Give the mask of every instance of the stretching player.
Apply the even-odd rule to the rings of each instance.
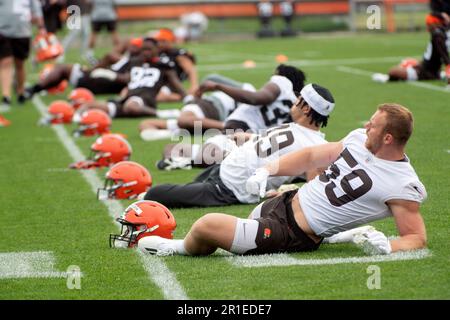
[[[79,109],[78,114],[88,109],[100,109],[108,113],[112,117],[129,117],[156,116],[156,96],[163,85],[169,84],[176,89],[177,93],[184,97],[186,94],[174,71],[172,61],[164,61],[158,57],[156,42],[153,38],[144,38],[141,55],[137,58],[130,61],[129,65],[130,71],[128,76],[129,82],[123,97],[118,100],[111,100],[107,102],[102,102],[98,101],[86,103]]]
[[[137,244],[142,251],[159,255],[210,255],[220,248],[236,254],[263,254],[268,253],[310,251],[318,249],[324,238],[369,222],[393,216],[399,233],[399,238],[389,240],[381,231],[369,230],[358,235],[358,241],[369,254],[388,254],[396,251],[417,249],[426,247],[426,235],[425,224],[419,211],[420,205],[426,198],[426,191],[404,152],[405,147],[413,128],[413,118],[409,110],[397,104],[381,104],[364,129],[358,129],[351,132],[341,141],[303,149],[289,154],[257,170],[247,182],[247,190],[254,195],[261,195],[265,192],[268,176],[295,176],[315,168],[330,166],[324,173],[304,185],[297,191],[288,191],[257,206],[246,220],[231,215],[216,213],[207,214],[196,221],[183,240],[171,240],[154,236],[143,237]]]
[[[291,107],[291,115],[294,122],[270,129],[264,134],[258,135],[254,134],[241,146],[235,149],[219,164],[213,165],[206,169],[191,183],[184,185],[177,185],[165,184],[152,187],[145,195],[144,199],[157,201],[170,208],[175,207],[208,206],[227,205],[241,203],[257,203],[260,199],[259,195],[249,194],[245,188],[245,182],[257,168],[274,160],[285,154],[311,146],[325,143],[324,136],[320,131],[321,125],[326,125],[330,113],[334,107],[334,99],[328,90],[320,86],[311,84],[304,87],[295,103]],[[276,189],[284,183],[292,180],[290,177],[275,177],[269,181],[270,187]],[[298,176],[307,173],[309,178],[317,172],[300,172]]]

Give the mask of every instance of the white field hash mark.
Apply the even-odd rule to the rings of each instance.
[[[147,256],[140,254],[139,256],[149,277],[161,290],[165,299],[172,300],[187,300],[188,298],[184,290],[177,280],[174,274],[168,268],[162,260],[154,256]],[[86,158],[66,130],[63,125],[54,125],[50,127],[55,131],[57,136],[70,155],[73,161],[80,161]],[[103,184],[97,175],[94,170],[79,170],[83,177],[88,183],[95,195],[97,193],[97,189],[103,186]],[[107,207],[109,215],[113,218],[116,225],[120,228],[120,224],[115,219],[121,215],[124,210],[124,208],[120,202],[116,200],[101,201]],[[40,98],[35,95],[32,101],[42,117],[46,115],[46,107]]]
[[[328,265],[345,264],[364,263],[387,262],[424,259],[432,256],[431,251],[427,249],[419,249],[421,250],[407,251],[394,253],[387,255],[364,256],[360,257],[342,257],[319,259],[297,259],[285,253],[277,254],[271,254],[259,256],[233,256],[225,258],[229,263],[237,267],[256,268],[254,267],[295,266],[307,266]]]
[[[69,273],[55,270],[54,268],[55,262],[55,258],[52,252],[44,251],[37,251],[35,252],[20,252],[0,253],[0,279],[36,278],[66,278]]]

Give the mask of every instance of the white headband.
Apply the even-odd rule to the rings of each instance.
[[[332,102],[328,101],[321,96],[314,88],[312,84],[308,84],[301,90],[300,94],[305,101],[307,102],[310,107],[323,116],[327,116],[331,113],[334,108],[335,104]]]

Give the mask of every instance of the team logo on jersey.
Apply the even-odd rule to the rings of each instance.
[[[271,229],[267,228],[265,228],[264,231],[264,239],[268,239],[271,235]]]

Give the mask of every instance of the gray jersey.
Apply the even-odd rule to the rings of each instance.
[[[303,186],[298,192],[301,206],[309,225],[316,234],[325,237],[377,220],[393,215],[386,202],[393,199],[414,201],[420,203],[426,199],[426,191],[406,156],[404,161],[390,161],[377,158],[364,146],[367,136],[364,129],[358,129],[351,132],[343,141],[344,149],[339,157],[324,173]]]
[[[245,186],[248,178],[253,174],[256,169],[276,160],[280,157],[288,153],[307,147],[327,143],[324,139],[324,134],[319,131],[312,130],[295,123],[289,123],[281,126],[272,128],[264,135],[256,135],[240,147],[234,148],[222,162],[220,168],[220,177],[225,186],[231,190],[238,200],[242,203],[255,203],[259,201],[259,197],[248,193]],[[291,181],[292,177],[280,176],[273,176],[268,179],[267,190],[276,189],[285,183]]]
[[[91,20],[95,22],[104,21],[113,21],[117,19],[117,17],[115,7],[115,0],[93,0],[93,4],[91,14]]]
[[[42,9],[39,0],[0,0],[0,34],[7,37],[14,38],[28,38],[32,36],[32,25],[31,23],[32,17],[37,17],[42,18]]]

